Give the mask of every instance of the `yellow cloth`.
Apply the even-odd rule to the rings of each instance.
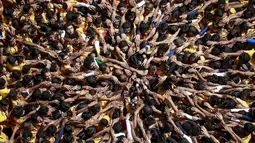
[[[252,57],[252,56],[255,52],[255,50],[253,49],[251,50],[245,50],[246,53],[249,54],[250,57]]]
[[[200,59],[201,61],[205,61],[205,57],[204,56],[200,56]]]
[[[49,23],[49,22],[46,16],[46,15],[45,11],[43,14],[42,12],[42,16],[44,23]]]
[[[2,122],[8,119],[7,118],[8,113],[0,110],[0,122]]]
[[[13,46],[8,46],[7,51],[11,54],[9,55],[13,55],[18,52],[18,47],[17,46],[11,47]]]
[[[11,89],[9,89],[6,87],[2,89],[0,89],[0,96],[5,97],[9,94],[10,90]]]
[[[245,107],[249,107],[248,103],[245,101],[240,99],[237,101],[239,101],[241,105]]]
[[[21,118],[15,118],[16,122],[17,123],[21,125],[22,124],[24,124],[22,123],[26,120],[25,119],[24,117],[19,117]]]
[[[8,136],[2,132],[1,131],[0,138],[0,142],[4,142],[2,143],[7,142],[8,138]]]
[[[101,140],[101,138],[96,138],[92,140],[96,143],[99,143]]]
[[[251,134],[247,136],[248,137],[242,138],[242,140],[244,143],[249,143],[251,139]]]
[[[12,100],[12,106],[15,107],[17,106],[19,101],[21,100],[18,99],[16,100]]]
[[[106,119],[110,124],[110,117],[108,115],[104,115],[103,118]]]
[[[231,14],[235,14],[236,12],[235,8],[230,8],[230,12]]]

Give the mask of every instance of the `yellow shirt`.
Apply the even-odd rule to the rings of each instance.
[[[6,87],[2,89],[0,89],[0,96],[5,97],[9,94],[10,90],[11,89],[9,89]]]
[[[7,118],[8,113],[0,110],[0,122],[2,122],[8,119]],[[1,136],[0,139],[1,141]]]
[[[246,53],[249,54],[250,57],[252,57],[252,56],[255,52],[255,50],[253,49],[251,50],[245,50]]]
[[[17,46],[13,46],[12,48],[12,46],[8,46],[7,51],[11,54],[9,55],[13,55],[17,53],[18,51],[18,47]]]

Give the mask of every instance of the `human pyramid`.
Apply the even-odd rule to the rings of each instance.
[[[0,143],[255,143],[255,48],[255,0],[104,0],[0,0],[0,7]]]

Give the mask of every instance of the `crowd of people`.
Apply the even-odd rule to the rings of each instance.
[[[255,143],[255,138],[255,87],[254,83],[255,77],[255,0],[104,0],[1,0],[0,5],[0,129],[0,143],[101,143]]]

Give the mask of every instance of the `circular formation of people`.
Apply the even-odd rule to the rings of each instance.
[[[104,0],[1,0],[0,6],[0,143],[255,143],[255,138],[255,48],[255,0]]]

